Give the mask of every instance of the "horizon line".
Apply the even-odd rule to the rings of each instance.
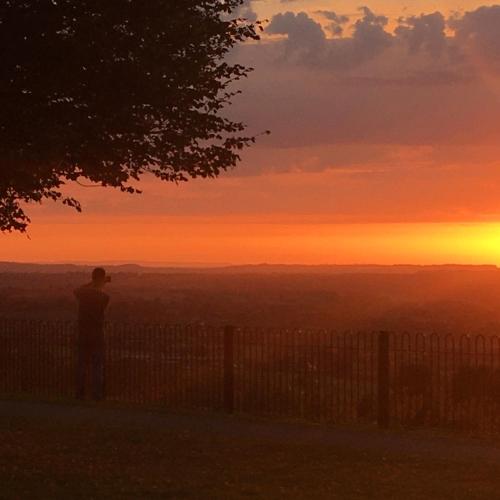
[[[115,260],[91,261],[28,261],[0,260],[0,265],[31,265],[48,266],[53,265],[62,266],[66,265],[77,266],[134,266],[154,268],[156,267],[173,268],[223,268],[246,267],[352,267],[492,267],[498,269],[499,265],[492,263],[464,263],[454,262],[432,263],[379,263],[375,262],[365,263],[356,262],[350,263],[320,263],[316,264],[308,263],[274,263],[270,262],[238,263],[184,262],[167,262]]]

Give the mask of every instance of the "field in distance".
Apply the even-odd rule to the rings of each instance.
[[[325,328],[339,330],[377,330],[382,329],[464,334],[478,333],[489,334],[500,333],[500,270],[494,266],[280,266],[271,265],[201,268],[151,267],[124,264],[106,267],[114,279],[108,288],[112,299],[107,318],[114,321],[228,324],[243,326],[266,326],[296,328]],[[0,263],[0,316],[25,318],[69,320],[75,318],[76,306],[72,292],[75,287],[87,281],[92,266]]]

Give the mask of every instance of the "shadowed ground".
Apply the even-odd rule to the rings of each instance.
[[[390,498],[399,499],[442,498],[467,499],[500,498],[500,446],[475,439],[437,436],[429,433],[346,429],[259,421],[215,415],[168,414],[119,408],[14,401],[0,403],[0,498],[312,498]]]

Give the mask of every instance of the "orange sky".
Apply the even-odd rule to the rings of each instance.
[[[450,32],[446,42],[451,48],[433,55],[438,31],[426,30],[426,41],[417,52],[408,52],[395,37],[392,46],[373,53],[373,40],[355,37],[351,29],[346,29],[347,52],[311,36],[316,21],[325,24],[317,10],[334,10],[339,14],[352,14],[351,23],[360,18],[357,1],[300,0],[285,3],[261,0],[250,4],[260,17],[272,19],[276,13],[306,11],[306,24],[280,27],[281,40],[241,49],[235,56],[257,69],[243,87],[244,94],[234,105],[234,115],[248,123],[253,134],[271,128],[272,136],[261,138],[257,146],[244,154],[243,162],[236,170],[216,180],[198,181],[176,186],[145,179],[143,196],[134,197],[99,188],[68,187],[84,203],[84,215],[50,203],[28,209],[34,220],[28,235],[0,235],[0,260],[47,262],[103,262],[120,261],[162,263],[489,263],[500,264],[500,149],[498,145],[500,101],[500,71],[484,47],[500,46],[500,17],[491,34],[480,25],[484,20],[473,16],[461,25],[467,37]],[[391,18],[387,31],[392,34],[398,17],[439,10],[446,18],[454,11],[472,11],[484,2],[416,0],[407,5],[395,0],[377,0],[367,3],[371,10]],[[476,31],[485,37],[485,45],[472,45]],[[285,57],[292,49],[297,51],[288,61]],[[463,57],[455,57],[458,49]]]
[[[372,263],[391,264],[418,263],[422,264],[453,263],[479,264],[484,263],[500,264],[500,223],[461,224],[457,223],[371,224],[320,224],[309,222],[298,223],[293,221],[277,223],[226,218],[170,217],[148,222],[141,218],[118,218],[104,222],[85,216],[78,224],[65,221],[35,224],[30,232],[31,240],[19,235],[7,238],[1,250],[0,258],[31,262],[121,262],[196,264],[242,264],[247,263],[364,264]]]

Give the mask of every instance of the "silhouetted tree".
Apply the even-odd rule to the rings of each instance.
[[[138,193],[129,183],[148,171],[164,181],[181,181],[196,177],[213,177],[237,163],[239,150],[253,142],[255,138],[244,136],[244,124],[223,117],[221,112],[235,94],[228,86],[248,74],[249,68],[228,62],[226,55],[235,45],[248,39],[257,39],[260,25],[236,17],[243,0],[2,0],[0,7],[0,195],[0,231],[25,230],[29,221],[21,202],[40,201],[49,198],[80,209],[79,201],[64,196],[60,189],[66,181],[82,180]]]

